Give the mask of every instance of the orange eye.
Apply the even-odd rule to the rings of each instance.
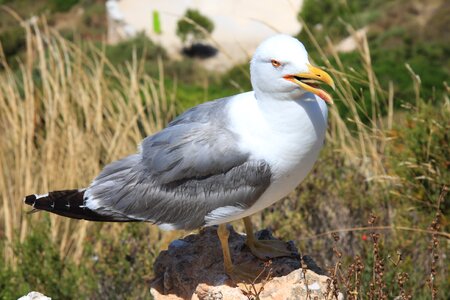
[[[275,68],[277,68],[281,66],[281,63],[278,61],[273,59],[272,58],[271,63]]]

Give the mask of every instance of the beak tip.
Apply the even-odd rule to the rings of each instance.
[[[335,90],[336,92],[336,87],[334,83],[334,81],[332,81],[330,85],[334,92]]]
[[[331,96],[330,96],[325,99],[323,98],[325,101],[326,102],[331,105],[334,105],[334,102]]]

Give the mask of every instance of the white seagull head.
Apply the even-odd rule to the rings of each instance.
[[[318,85],[324,83],[329,85],[334,89],[334,83],[331,77],[324,71],[310,64],[307,51],[301,42],[291,36],[280,34],[271,37],[262,42],[256,50],[251,62],[250,69],[252,85],[257,98],[263,95],[273,96],[277,99],[297,100],[304,94],[308,92],[315,94],[327,102],[332,103],[332,99],[330,95],[323,90],[318,88]]]

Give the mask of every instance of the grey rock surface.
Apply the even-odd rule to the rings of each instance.
[[[257,296],[261,299],[306,299],[309,294],[310,299],[332,299],[332,288],[331,281],[309,256],[302,256],[304,269],[301,268],[300,256],[293,242],[289,242],[289,250],[298,254],[291,257],[274,258],[268,263],[256,258],[245,244],[246,237],[236,232],[230,227],[229,245],[234,265],[243,265],[261,270],[261,275],[253,283],[235,282],[226,275],[223,269],[223,260],[221,247],[216,231],[217,227],[209,227],[204,229],[198,234],[189,235],[182,239],[173,241],[169,246],[167,251],[162,251],[156,260],[154,266],[155,277],[151,284],[151,293],[155,299],[200,299],[204,300],[235,299],[251,299]],[[268,230],[262,230],[255,235],[260,239],[275,239]]]

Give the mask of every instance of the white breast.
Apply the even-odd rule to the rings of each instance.
[[[244,151],[251,153],[251,159],[262,159],[270,164],[272,175],[272,182],[270,186],[260,198],[250,209],[232,217],[225,221],[235,220],[252,214],[276,202],[293,190],[306,176],[312,168],[324,143],[326,128],[327,109],[325,103],[320,99],[309,93],[297,101],[261,99],[256,100],[252,91],[236,96],[230,104],[229,111],[231,129],[241,137],[239,147]]]

